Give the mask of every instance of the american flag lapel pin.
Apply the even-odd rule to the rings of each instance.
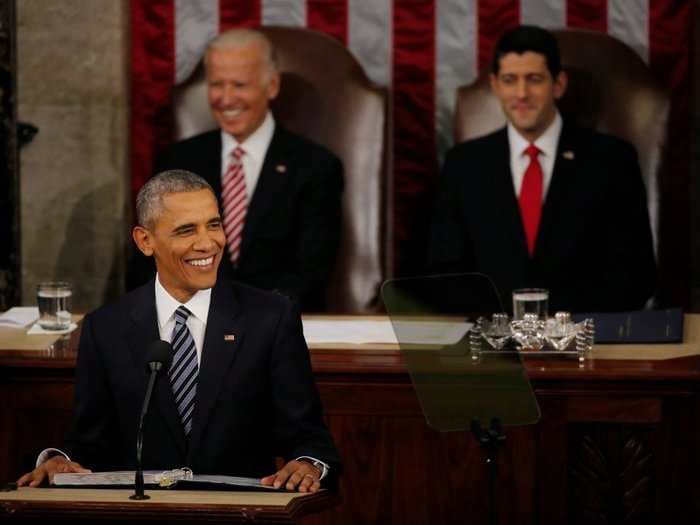
[[[233,334],[225,334],[224,337],[224,341],[231,342],[235,341],[235,335]]]
[[[287,166],[283,164],[280,164],[276,165],[275,169],[277,173],[283,174],[287,172]]]
[[[574,152],[571,150],[567,150],[562,153],[562,157],[567,160],[574,160],[575,156]]]

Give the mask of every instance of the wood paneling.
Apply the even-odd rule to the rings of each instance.
[[[499,454],[497,488],[499,523],[537,524],[586,523],[662,523],[693,524],[700,523],[700,451],[700,357],[654,361],[600,360],[579,367],[575,361],[527,359],[525,363],[543,415],[538,425],[505,428],[506,440]],[[344,458],[340,507],[305,520],[309,524],[489,523],[488,473],[484,452],[470,433],[440,433],[426,424],[398,350],[314,349],[312,360],[328,424]],[[46,355],[13,352],[0,354],[0,392],[4,401],[0,407],[0,479],[14,479],[42,447],[56,444],[69,421],[74,355],[70,349],[57,349]]]

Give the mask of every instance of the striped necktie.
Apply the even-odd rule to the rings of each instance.
[[[222,201],[224,221],[224,229],[229,250],[229,256],[232,263],[236,263],[240,254],[240,249],[244,224],[247,211],[247,194],[244,169],[242,161],[244,150],[239,146],[231,153],[231,161],[226,171],[222,184]]]
[[[173,361],[169,372],[169,376],[178,410],[187,436],[190,434],[197,389],[198,364],[195,343],[186,323],[187,319],[191,313],[185,306],[179,306],[174,315],[176,322],[171,341],[174,353]]]

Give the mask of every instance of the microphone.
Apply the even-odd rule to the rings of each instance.
[[[150,497],[144,494],[144,485],[142,459],[143,436],[144,422],[149,407],[152,394],[158,374],[162,370],[168,370],[171,364],[173,355],[171,344],[162,340],[158,340],[151,343],[146,353],[146,359],[147,371],[151,371],[145,397],[142,406],[137,433],[136,454],[135,493],[128,498],[134,500],[141,500],[150,499]]]

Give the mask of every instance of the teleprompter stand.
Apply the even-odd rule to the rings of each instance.
[[[498,452],[506,443],[503,427],[533,424],[540,420],[539,408],[518,352],[491,352],[473,360],[470,345],[472,330],[477,319],[482,316],[490,318],[492,314],[504,311],[491,280],[481,274],[453,274],[386,281],[382,288],[382,296],[426,421],[433,428],[442,432],[454,431],[469,432],[474,436],[484,452],[488,472],[489,508],[489,519],[492,524],[498,523]]]
[[[498,523],[498,513],[496,495],[496,489],[498,469],[497,454],[499,449],[503,444],[506,438],[503,432],[499,418],[493,418],[488,429],[484,428],[478,420],[472,420],[470,431],[474,436],[486,453],[486,461],[489,472],[489,512],[490,516],[489,523],[495,525]]]

